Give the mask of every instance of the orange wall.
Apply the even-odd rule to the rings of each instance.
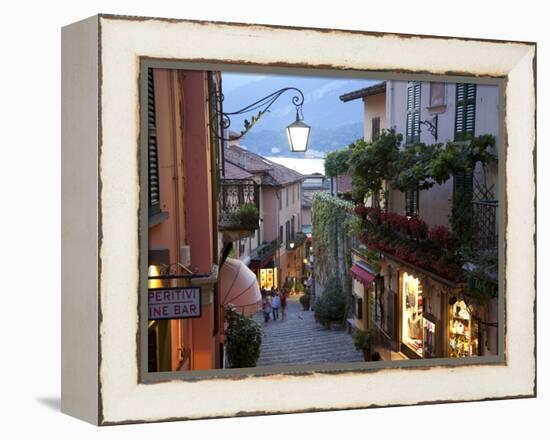
[[[210,273],[214,259],[213,244],[212,193],[210,155],[210,141],[208,132],[207,85],[207,72],[154,69],[155,98],[160,184],[161,211],[168,213],[168,219],[149,229],[149,249],[168,248],[170,253],[170,264],[179,262],[180,245],[191,245],[191,269],[195,272]],[[185,320],[174,320],[170,323],[172,354],[172,370],[176,369],[179,363],[182,332],[185,345],[192,350],[190,365],[192,369],[209,369],[216,366],[217,352],[217,338],[213,336],[214,308],[212,304],[202,305],[202,317]]]

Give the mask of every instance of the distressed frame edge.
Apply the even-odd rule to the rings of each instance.
[[[527,395],[504,397],[485,399],[480,400],[498,400],[507,398],[522,397],[520,398],[529,397],[536,397],[536,241],[535,243],[535,252],[534,293],[535,328],[534,336],[535,338],[535,379],[533,395]],[[534,196],[535,204],[535,210],[536,208],[536,122],[534,131],[535,141],[532,150],[533,158],[535,166],[534,172],[535,190]],[[120,424],[125,422],[116,421],[114,422],[105,421],[102,413],[100,419],[100,424],[104,425],[111,424]],[[535,112],[536,110],[536,69],[533,67],[533,74],[535,79],[534,83],[535,89]],[[179,420],[184,420],[195,419],[193,418],[166,418],[168,419],[158,421]],[[128,420],[127,423],[147,422],[151,420]],[[536,218],[535,216],[534,231],[534,240],[536,240]],[[536,65],[536,51],[533,60],[533,65]],[[236,414],[236,416],[241,415],[255,415],[252,413],[241,414]],[[474,401],[472,400],[458,400],[461,402]],[[425,402],[417,404],[434,403],[439,403],[437,402]],[[215,418],[226,417],[222,415],[220,416],[215,416]],[[372,405],[366,407],[376,407],[379,405]],[[497,41],[500,43],[506,43],[503,41]],[[303,411],[291,411],[294,412],[305,412]],[[382,405],[385,406],[395,406],[393,405]],[[282,413],[289,413],[288,410]],[[202,22],[207,24],[212,22]],[[301,28],[291,28],[296,30]],[[326,32],[326,28],[321,31]],[[108,16],[109,18],[113,18],[113,16]],[[313,410],[304,410],[308,412]],[[492,41],[490,40],[481,40],[484,41]],[[313,28],[305,28],[309,30]],[[528,45],[532,43],[524,43]],[[198,417],[202,419],[206,417]],[[435,37],[438,38],[445,38],[443,37]],[[404,406],[402,405],[394,405],[397,406]],[[182,21],[188,21],[187,19]],[[455,37],[451,37],[452,40]],[[468,38],[467,40],[473,40]],[[408,406],[409,404],[403,404]],[[330,408],[325,410],[331,410]],[[272,412],[268,413],[272,415]],[[423,36],[418,36],[422,38]],[[536,43],[535,48],[536,50]]]

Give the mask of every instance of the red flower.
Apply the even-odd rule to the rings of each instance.
[[[378,208],[374,208],[370,207],[372,208],[365,208],[367,212],[366,213],[368,217],[372,222],[376,224],[380,224],[382,211]]]
[[[354,209],[355,214],[356,214],[359,216],[363,216],[367,215],[367,209],[364,205],[360,204],[362,205],[356,205]]]
[[[411,232],[413,238],[420,239],[425,238],[428,232],[428,227],[427,223],[417,217],[413,217],[409,219],[408,225]]]
[[[444,226],[439,225],[430,229],[429,234],[429,238],[435,242],[442,247],[447,248],[451,237],[450,231]]]

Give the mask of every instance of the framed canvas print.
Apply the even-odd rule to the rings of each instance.
[[[62,411],[99,425],[529,397],[536,396],[535,273],[535,67],[536,45],[528,43],[104,15],[99,15],[62,28],[62,251]]]

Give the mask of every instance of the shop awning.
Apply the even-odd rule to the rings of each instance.
[[[370,284],[375,278],[375,276],[365,269],[359,266],[359,265],[353,264],[350,270],[351,277],[355,279],[365,285]]]
[[[242,261],[236,259],[228,258],[223,265],[220,271],[218,280],[221,304],[225,306],[231,304],[242,314],[246,316],[253,316],[261,307],[261,296],[259,287],[256,276]]]

